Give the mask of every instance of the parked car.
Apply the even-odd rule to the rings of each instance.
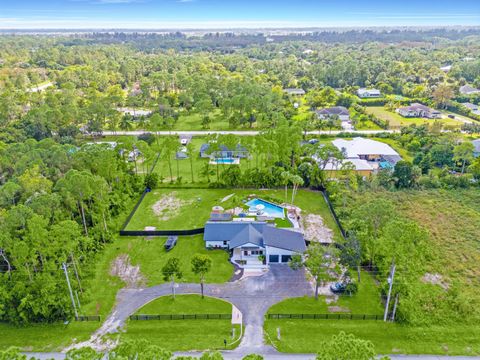
[[[452,119],[455,119],[455,115],[451,114],[449,114],[448,117]]]
[[[347,284],[342,282],[338,282],[330,285],[330,290],[334,293],[341,293],[345,292],[347,285]]]
[[[178,236],[169,236],[166,241],[164,245],[164,247],[166,251],[169,251],[174,248],[176,244],[178,239]]]
[[[318,143],[320,141],[317,139],[310,139],[308,142],[312,145],[314,145]]]

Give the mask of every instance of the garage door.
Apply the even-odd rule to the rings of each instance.
[[[269,255],[269,262],[272,263],[278,263],[279,261],[279,255]]]
[[[281,262],[284,263],[285,263],[291,260],[291,255],[282,255],[281,258]]]

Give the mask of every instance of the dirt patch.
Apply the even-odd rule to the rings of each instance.
[[[235,195],[234,193],[229,195],[228,195],[223,198],[220,202],[222,203],[227,201]]]
[[[336,313],[346,313],[350,312],[350,309],[345,307],[337,306],[329,306],[328,309],[329,312]]]
[[[179,215],[181,208],[191,203],[192,202],[181,200],[176,197],[176,192],[171,192],[173,193],[163,195],[152,207],[154,214],[158,216],[161,221],[166,221],[173,217]]]
[[[311,241],[325,243],[333,243],[333,231],[326,226],[321,216],[314,214],[309,214],[303,219],[303,223],[305,230],[305,238]]]
[[[439,274],[435,274],[427,273],[422,277],[422,282],[431,284],[438,285],[444,289],[444,290],[448,290],[449,289],[449,285],[448,283],[444,281],[443,276]]]
[[[110,273],[112,276],[116,276],[126,283],[126,288],[140,288],[146,286],[146,280],[140,271],[140,266],[134,266],[131,264],[129,256],[126,254],[122,254],[117,257],[112,263]]]

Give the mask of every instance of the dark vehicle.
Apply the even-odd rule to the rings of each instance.
[[[310,143],[308,144],[314,145],[318,143],[320,141],[317,139],[312,139],[308,141]]]
[[[452,119],[455,119],[455,115],[451,114],[449,114],[448,117]]]
[[[174,248],[176,244],[178,239],[178,236],[169,236],[166,241],[164,245],[164,247],[166,251],[169,251]]]
[[[336,283],[335,283],[330,286],[330,290],[334,293],[341,293],[345,292],[347,285],[346,283],[338,282]]]

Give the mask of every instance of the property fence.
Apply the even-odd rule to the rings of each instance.
[[[306,320],[310,319],[337,320],[383,320],[383,315],[354,314],[344,313],[331,313],[329,314],[267,314],[267,319],[306,319]]]
[[[75,321],[83,322],[90,321],[101,321],[101,317],[98,315],[90,315],[86,316],[84,315],[80,315],[75,318]]]
[[[322,190],[322,193],[325,200],[336,223],[339,228],[342,235],[345,240],[346,238],[346,233],[341,223],[329,198],[328,192],[326,190]]]
[[[145,315],[142,314],[138,315],[131,315],[129,318],[134,321],[147,320],[231,320],[233,314],[181,314],[159,315]]]
[[[200,234],[204,234],[204,228],[195,228],[197,229],[183,230],[150,230],[152,231],[146,230],[121,230],[120,233],[121,236],[169,236],[173,235],[180,236],[186,236]]]

